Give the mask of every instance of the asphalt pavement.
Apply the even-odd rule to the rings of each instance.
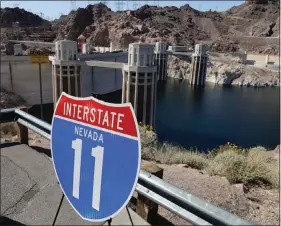
[[[12,143],[8,144],[1,144],[1,212],[0,225],[52,225],[54,221],[59,205],[62,196],[62,192],[56,178],[51,159],[46,155],[35,150],[26,145]],[[108,225],[108,222],[96,223],[85,221],[80,217],[70,205],[66,199],[64,199],[55,223],[55,225]],[[119,215],[112,219],[111,225],[150,225],[129,208],[124,208]]]

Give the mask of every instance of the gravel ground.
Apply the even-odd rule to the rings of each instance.
[[[183,165],[170,165],[158,164],[158,166],[164,169],[164,174],[163,179],[168,182],[194,195],[226,210],[254,224],[265,225],[279,225],[279,189],[270,189],[255,187],[248,188],[243,189],[243,184],[231,185],[225,177],[213,176],[208,175],[195,169],[187,168]],[[159,214],[163,216],[174,224],[177,225],[185,225],[189,223],[162,208],[159,209]],[[146,161],[142,161],[142,165],[148,162]]]

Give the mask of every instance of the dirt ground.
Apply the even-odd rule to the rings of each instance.
[[[210,176],[201,171],[195,169],[187,168],[183,165],[174,165],[156,164],[160,167],[164,169],[164,174],[163,179],[168,182],[194,195],[226,210],[248,221],[253,224],[266,225],[279,225],[279,221],[280,217],[279,212],[279,189],[273,189],[258,187],[254,187],[241,184],[231,185],[226,178],[217,176]],[[48,155],[50,155],[50,146],[49,141],[31,131],[29,133],[29,145],[41,152],[45,152]],[[173,224],[176,225],[187,225],[189,223],[161,207],[158,210],[159,215],[165,218]],[[5,141],[14,141],[18,138],[16,136],[10,137],[1,136],[1,143]],[[276,167],[279,167],[279,157],[276,161]],[[149,161],[142,161],[142,165],[147,164]]]
[[[168,182],[194,195],[226,210],[248,221],[253,224],[266,225],[279,225],[279,189],[269,189],[257,187],[248,188],[241,184],[231,185],[226,178],[217,176],[210,176],[195,169],[187,168],[183,165],[168,165],[158,164],[158,166],[164,169],[164,174],[163,179]],[[186,221],[182,219],[162,208],[159,209],[159,214],[163,216],[174,224],[177,225],[187,225]],[[144,164],[148,162],[144,161],[141,163]]]

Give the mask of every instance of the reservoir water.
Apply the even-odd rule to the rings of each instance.
[[[264,88],[224,86],[211,84],[207,84],[205,88],[191,88],[187,82],[173,79],[169,79],[165,84],[158,84],[158,95],[156,119],[156,128],[160,141],[168,141],[179,144],[185,147],[196,147],[201,150],[215,148],[220,145],[230,142],[240,146],[245,147],[260,145],[267,147],[274,148],[280,143],[280,88],[275,88],[268,87]]]
[[[196,147],[201,150],[212,149],[228,142],[244,147],[260,145],[270,148],[275,148],[280,142],[280,109],[279,104],[280,88],[274,88],[268,87],[264,88],[242,87],[233,87],[210,84],[207,84],[205,88],[191,88],[187,82],[169,78],[165,83],[158,83],[157,105],[156,118],[156,129],[158,137],[160,141],[168,141],[182,146],[186,148],[192,147]],[[97,97],[107,102],[120,103],[121,99],[121,90],[116,92]],[[40,118],[40,106],[34,106],[29,112]],[[51,114],[45,114],[45,120],[51,123]],[[52,110],[52,104],[43,106]],[[43,112],[47,113],[45,108]]]

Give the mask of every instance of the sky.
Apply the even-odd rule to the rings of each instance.
[[[68,14],[71,10],[71,9],[80,7],[85,8],[89,4],[95,4],[101,1],[1,1],[1,8],[10,7],[19,7],[36,14],[46,19],[51,20],[58,18],[62,14]],[[196,10],[206,11],[210,9],[220,11],[224,11],[234,6],[241,5],[244,1],[182,1],[159,1],[161,0],[155,1],[153,0],[147,1],[134,0],[136,1],[123,1],[123,10],[132,9],[136,6],[138,6],[137,8],[147,3],[149,5],[155,5],[159,4],[159,6],[175,6],[179,7],[183,5],[188,4],[193,8],[198,9]],[[114,12],[116,9],[116,1],[106,1],[108,7],[110,7]]]

